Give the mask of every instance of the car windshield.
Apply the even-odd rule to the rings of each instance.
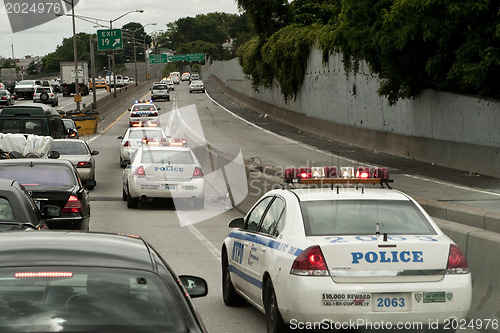
[[[63,165],[33,164],[20,165],[18,164],[12,164],[10,165],[3,165],[0,169],[0,178],[11,179],[15,180],[26,186],[73,186],[76,184],[76,180],[70,168]]]
[[[8,311],[8,315],[3,315],[0,324],[0,331],[5,332],[175,332],[186,332],[187,330],[170,291],[161,278],[155,274],[142,271],[78,267],[32,267],[0,270],[0,299],[2,311]]]
[[[194,164],[193,158],[190,152],[188,151],[164,150],[156,150],[144,149],[142,154],[141,161],[143,163],[181,164]]]
[[[83,142],[77,141],[53,141],[52,145],[51,150],[59,152],[59,154],[64,155],[87,155],[90,153],[89,152],[86,146]]]
[[[322,200],[320,201],[302,201],[300,205],[302,212],[306,234],[308,236],[345,235],[374,235],[377,231],[377,223],[379,233],[395,234],[397,235],[406,234],[437,234],[420,210],[411,201],[381,200]]]
[[[129,139],[149,138],[159,138],[163,137],[162,132],[159,130],[154,130],[143,129],[139,130],[134,130],[129,132]]]

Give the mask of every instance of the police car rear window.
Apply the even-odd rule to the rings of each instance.
[[[162,136],[162,132],[159,130],[133,130],[135,131],[130,131],[129,136],[130,139],[149,138],[161,138]]]
[[[155,111],[156,109],[154,105],[150,104],[146,104],[140,105],[140,104],[138,105],[134,105],[132,111]]]
[[[300,204],[303,216],[305,230],[307,236],[354,235],[375,235],[378,230],[381,234],[386,233],[390,235],[418,234],[427,235],[431,234],[436,235],[435,231],[428,221],[418,208],[411,201],[373,200],[323,200],[321,201],[302,201]]]
[[[174,164],[194,164],[193,158],[189,151],[152,150],[144,150],[141,159],[141,163],[151,163]]]

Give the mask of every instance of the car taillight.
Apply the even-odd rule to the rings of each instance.
[[[6,96],[2,96],[2,100],[6,100],[8,98]]]
[[[325,276],[329,274],[322,252],[319,246],[315,245],[308,248],[299,254],[293,263],[290,273],[295,275],[312,276]]]
[[[82,207],[82,203],[80,201],[76,196],[72,195],[71,195],[68,200],[66,204],[62,210],[63,213],[77,213],[81,212]]]
[[[198,167],[195,167],[193,174],[193,178],[200,178],[204,176],[202,169]]]
[[[77,133],[75,130],[74,132],[73,132],[68,136],[71,138],[76,137]]]
[[[469,273],[469,270],[466,258],[458,247],[457,245],[451,244],[450,247],[447,266],[447,274],[465,274]]]
[[[79,161],[81,162],[78,162],[76,167],[79,168],[91,168],[91,166],[92,166],[90,162],[83,161]]]
[[[123,147],[129,148],[131,145],[129,141],[127,140],[123,145]]]
[[[141,166],[140,166],[134,171],[134,175],[139,176],[143,176],[145,175],[145,171],[143,167]]]

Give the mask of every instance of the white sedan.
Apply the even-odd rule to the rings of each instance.
[[[162,128],[156,127],[129,127],[123,136],[117,136],[121,140],[120,149],[120,167],[125,168],[130,159],[131,156],[142,144],[147,143],[153,144],[155,143],[159,144],[162,140],[166,140],[167,137]]]
[[[353,187],[333,185],[325,188],[293,188],[272,190],[261,197],[245,217],[233,220],[228,226],[233,228],[224,241],[222,248],[223,298],[226,305],[235,306],[246,300],[265,314],[267,332],[271,333],[303,328],[307,329],[392,328],[407,328],[408,323],[418,323],[411,328],[433,328],[451,326],[450,321],[465,319],[471,306],[471,277],[465,257],[455,243],[445,235],[417,202],[402,192],[388,188],[373,188],[359,184]],[[306,172],[303,179],[311,179],[311,172]],[[302,172],[292,172],[296,179]],[[378,178],[372,182],[380,183]]]
[[[187,200],[192,201],[194,209],[201,209],[204,207],[205,189],[205,181],[203,172],[200,163],[193,152],[188,147],[182,146],[142,145],[132,156],[130,162],[123,172],[123,200],[127,200],[127,208],[136,208],[138,203],[139,199],[146,200],[157,198],[167,198]]]

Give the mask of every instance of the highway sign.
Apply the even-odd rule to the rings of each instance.
[[[150,54],[149,57],[149,62],[150,64],[163,63],[167,63],[167,54]]]
[[[186,55],[184,54],[182,55],[168,55],[168,62],[181,61],[186,61]]]
[[[97,30],[98,50],[119,50],[123,48],[122,33],[121,29],[107,29],[105,30]]]
[[[186,55],[187,59],[187,61],[203,61],[204,59],[204,54],[202,53],[191,53]]]

